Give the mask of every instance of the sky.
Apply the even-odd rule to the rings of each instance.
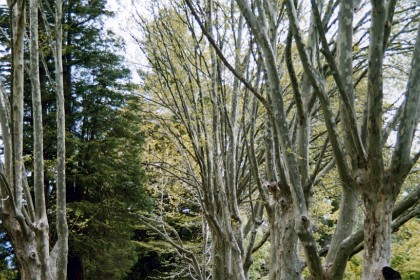
[[[145,64],[145,59],[143,58],[139,49],[134,42],[130,35],[128,31],[128,27],[132,26],[133,22],[131,19],[131,14],[134,9],[134,7],[131,0],[108,0],[107,7],[111,11],[115,12],[115,16],[113,19],[106,21],[105,26],[113,31],[124,39],[126,45],[125,58],[125,63],[132,73],[132,81],[136,83],[140,83],[140,78],[137,74],[137,69]]]

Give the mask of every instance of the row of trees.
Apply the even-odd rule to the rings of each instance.
[[[314,279],[343,279],[348,259],[363,248],[363,279],[382,279],[382,268],[391,264],[391,233],[419,213],[419,186],[416,182],[418,165],[419,81],[420,30],[418,20],[419,6],[413,1],[245,1],[193,1],[186,0],[151,3],[145,16],[139,9],[135,16],[139,31],[132,33],[149,62],[150,70],[142,72],[144,80],[144,95],[155,136],[166,138],[178,154],[160,154],[161,146],[149,153],[151,164],[193,195],[183,203],[203,217],[202,243],[199,247],[183,242],[166,221],[168,214],[161,210],[152,215],[142,215],[141,220],[172,245],[189,266],[189,274],[196,279],[248,279],[255,254],[268,238],[270,242],[269,279],[302,279],[307,272]],[[317,208],[323,203],[331,206],[331,213],[320,213]],[[331,233],[321,231],[319,225],[335,223]],[[364,215],[364,222],[357,224],[359,215]],[[163,186],[162,179],[156,185]]]
[[[0,96],[0,116],[3,156],[0,173],[1,223],[8,234],[0,234],[0,255],[9,255],[5,268],[11,267],[11,240],[21,276],[1,273],[1,277],[29,279],[67,279],[95,279],[142,279],[149,276],[203,279],[304,279],[343,279],[350,257],[363,250],[363,279],[382,279],[381,268],[391,264],[391,233],[419,213],[418,157],[419,83],[420,32],[418,18],[419,8],[415,0],[362,1],[291,1],[259,0],[153,1],[137,10],[133,17],[135,26],[130,30],[151,67],[140,69],[142,101],[129,83],[129,71],[122,66],[120,54],[124,47],[113,33],[105,31],[102,21],[113,14],[105,10],[106,1],[17,1],[8,1],[1,14],[3,57],[1,67],[3,87]],[[144,177],[140,162],[144,134],[147,138],[144,161],[148,175],[148,200],[140,187]],[[160,274],[147,271],[153,266],[161,269]],[[166,249],[162,241],[167,242],[173,250]]]

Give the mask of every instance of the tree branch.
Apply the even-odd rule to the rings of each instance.
[[[396,147],[393,154],[391,164],[391,168],[390,172],[394,173],[402,174],[402,176],[393,176],[396,186],[400,186],[404,178],[408,173],[412,166],[410,156],[413,138],[419,122],[420,113],[420,62],[418,58],[420,57],[420,24],[418,24],[417,37],[412,57],[411,69],[407,86],[406,99],[400,123],[398,129],[397,140]]]
[[[361,160],[365,160],[367,156],[357,128],[357,124],[355,116],[353,109],[352,101],[350,100],[345,88],[340,72],[329,49],[328,43],[325,34],[318,9],[317,4],[315,0],[311,0],[312,8],[317,25],[319,34],[322,44],[323,48],[322,52],[327,60],[332,71],[333,76],[337,86],[340,96],[343,101],[344,105],[344,110],[349,121],[350,129],[352,137],[352,142],[354,147],[358,154],[358,158]]]
[[[270,106],[264,97],[260,95],[256,89],[241,75],[237,72],[235,68],[229,63],[210,33],[207,30],[204,25],[201,21],[197,13],[190,0],[185,1],[192,13],[195,19],[200,26],[201,30],[208,40],[225,66],[226,66],[237,79],[241,81],[242,84],[253,93],[256,98],[258,98],[267,109],[270,110]]]
[[[329,138],[333,151],[339,173],[343,181],[350,185],[353,180],[349,174],[349,168],[345,160],[342,149],[336,129],[335,119],[330,106],[327,93],[323,84],[323,80],[313,66],[310,61],[307,54],[306,47],[303,42],[303,39],[300,33],[298,21],[294,4],[292,0],[287,0],[286,2],[290,25],[291,25],[295,41],[303,67],[309,78],[316,94],[318,95],[322,108]]]

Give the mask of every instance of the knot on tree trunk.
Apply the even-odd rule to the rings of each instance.
[[[35,253],[34,251],[30,253],[29,256],[30,259],[35,260],[36,258],[36,251]]]

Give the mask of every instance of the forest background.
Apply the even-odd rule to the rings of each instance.
[[[114,14],[105,0],[90,1],[68,0],[63,5],[63,75],[65,104],[67,221],[69,233],[68,279],[205,279],[211,275],[215,279],[302,279],[311,276],[315,279],[376,279],[377,263],[368,263],[373,253],[363,249],[363,236],[369,236],[369,220],[378,228],[385,224],[384,236],[378,236],[380,265],[387,264],[400,271],[404,279],[418,279],[420,256],[418,247],[420,226],[419,213],[419,114],[418,65],[413,58],[420,50],[418,37],[420,8],[415,1],[384,1],[383,26],[377,61],[372,64],[372,21],[378,20],[372,10],[382,8],[376,1],[285,1],[149,1],[130,4],[120,1]],[[41,1],[40,8],[46,13],[40,24],[40,80],[42,99],[44,178],[51,242],[55,241],[56,157],[57,137],[55,87],[52,77],[55,57],[48,44],[47,25],[54,25],[53,1]],[[34,188],[34,114],[31,104],[31,79],[24,79],[23,158],[29,187]],[[5,94],[12,92],[10,8],[2,5],[0,17],[2,54],[0,70]],[[0,252],[0,279],[21,279],[10,235],[2,228]],[[379,64],[381,81],[377,82],[372,73],[375,64]],[[386,246],[392,229],[392,250]],[[379,201],[390,192],[384,207]],[[342,25],[351,15],[351,25]],[[26,46],[24,58],[29,59],[29,50]],[[115,34],[115,21],[121,27]]]

